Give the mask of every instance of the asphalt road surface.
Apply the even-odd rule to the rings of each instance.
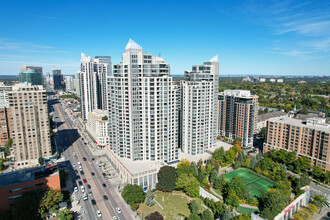
[[[76,176],[80,176],[80,179],[77,179],[75,184],[80,189],[75,198],[80,199],[80,203],[84,210],[84,215],[82,219],[112,219],[115,215],[119,219],[131,219],[134,215],[132,211],[127,209],[127,206],[122,205],[122,200],[117,199],[119,196],[115,188],[109,181],[105,180],[102,174],[102,170],[95,163],[96,159],[92,154],[87,145],[86,145],[73,125],[73,121],[64,110],[63,107],[58,100],[53,100],[54,116],[56,122],[58,126],[58,139],[62,146],[63,153],[72,165],[75,164],[74,170],[78,170],[78,174],[71,170],[70,174]],[[92,196],[88,196],[88,200],[83,201],[81,189],[78,181],[83,182],[83,178],[87,180],[87,183],[82,183],[85,187],[85,193],[88,192],[87,184],[91,185]],[[81,164],[85,175],[81,175],[78,168],[78,160]],[[96,213],[97,209],[101,211],[103,217],[98,218]],[[96,205],[91,205],[91,199],[96,200]],[[121,214],[116,211],[117,207],[121,208]],[[95,176],[92,176],[91,172],[95,172]],[[105,195],[108,199],[103,199]],[[75,151],[76,157],[73,155]],[[104,188],[103,184],[107,184]],[[95,160],[92,160],[93,157]]]

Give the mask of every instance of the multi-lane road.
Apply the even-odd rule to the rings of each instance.
[[[72,192],[76,194],[76,198],[80,203],[84,212],[83,219],[115,219],[114,215],[119,219],[131,219],[135,218],[134,213],[124,205],[116,190],[114,185],[103,177],[102,171],[96,163],[97,158],[93,156],[89,148],[74,127],[72,120],[64,110],[60,102],[56,99],[50,101],[52,104],[54,112],[54,121],[58,124],[57,138],[61,144],[60,150],[67,161],[68,160],[74,170],[70,172],[72,179],[76,181],[73,185],[78,187],[79,192]],[[92,196],[88,195],[88,200],[83,200],[83,195],[88,192],[87,184],[89,184],[93,195]],[[78,183],[79,181],[83,182],[83,178],[87,180],[87,183],[82,183],[85,187],[85,193],[81,193],[81,187]],[[78,168],[78,162],[81,163],[84,174],[81,175]],[[101,210],[102,217],[97,217],[97,210]],[[97,204],[93,204],[90,202],[93,198]],[[121,209],[121,213],[117,211],[117,207]]]

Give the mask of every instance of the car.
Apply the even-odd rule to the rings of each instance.
[[[77,186],[74,187],[74,192],[78,192],[79,190]]]
[[[74,157],[76,154],[74,151],[73,153]]]
[[[81,173],[79,174],[84,175],[84,172],[82,171],[79,172]]]
[[[90,189],[91,189],[91,187],[88,183],[87,185],[87,188]]]
[[[103,196],[104,200],[108,200],[108,197],[105,195]]]
[[[82,182],[87,183],[87,180],[85,179],[82,180],[84,181]]]
[[[78,172],[79,171],[75,170],[75,173],[78,174]]]
[[[81,162],[77,161],[79,162],[77,162],[78,166],[81,165]]]
[[[82,138],[80,139],[84,140],[84,138]]]
[[[101,185],[104,187],[106,187],[106,184],[104,183]]]
[[[91,201],[92,205],[96,205],[96,202],[93,198]]]
[[[121,210],[118,206],[116,209],[117,213],[121,213]]]
[[[91,197],[92,195],[92,191],[90,190],[89,189],[88,193]]]
[[[79,185],[82,186],[83,185],[81,181],[78,181]]]
[[[104,178],[106,180],[109,178],[105,175]]]
[[[83,186],[81,186],[81,190],[84,194],[85,190],[85,187]]]
[[[103,172],[102,175],[105,176],[107,175]]]
[[[85,202],[85,200],[88,200],[88,195],[86,194],[85,193],[83,198]]]
[[[74,162],[72,165],[75,169],[76,165]]]
[[[78,158],[75,154],[74,157],[75,159],[79,159]]]
[[[88,145],[86,144],[88,143],[84,142],[85,145]]]
[[[81,178],[78,174],[76,177],[77,180]]]
[[[96,160],[94,159],[96,158],[92,158],[92,161]]]
[[[117,216],[113,216],[113,220],[118,220]]]
[[[97,212],[97,217],[102,217],[102,215],[100,211],[101,210],[97,210],[96,214]]]
[[[102,168],[101,165],[97,165],[99,166],[97,167],[101,169]]]
[[[95,173],[93,172],[90,174],[93,176],[95,176]]]
[[[83,160],[86,161],[87,161],[86,157],[83,157]]]

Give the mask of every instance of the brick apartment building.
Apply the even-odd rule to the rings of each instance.
[[[244,90],[226,90],[223,92],[218,94],[218,115],[217,119],[218,127],[218,134],[229,138],[230,141],[238,137],[242,138],[242,142],[243,146],[248,147],[253,147],[253,136],[256,131],[257,118],[258,112],[258,96],[254,95],[251,95],[250,91]]]
[[[0,175],[0,211],[4,211],[8,210],[13,203],[19,198],[21,197],[23,193],[38,188],[45,188],[60,189],[60,178],[59,173],[57,167],[45,168],[45,166],[41,166],[39,167],[33,168],[16,171],[3,174]]]
[[[282,117],[280,118],[275,118],[267,120],[267,135],[266,140],[263,146],[263,151],[266,152],[272,149],[278,150],[283,149],[289,151],[296,151],[299,156],[307,156],[312,160],[312,164],[318,166],[324,170],[329,171],[330,169],[330,146],[329,142],[330,136],[330,125],[325,123],[325,119],[317,118],[313,118],[302,121],[302,120],[295,119],[288,117]]]
[[[12,138],[10,130],[10,120],[9,109],[6,107],[1,107],[0,105],[0,146],[4,146],[7,141],[11,138]]]

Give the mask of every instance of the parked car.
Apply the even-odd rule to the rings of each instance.
[[[83,198],[85,202],[85,200],[88,200],[88,195],[86,194],[85,193]]]
[[[106,187],[106,184],[104,183],[101,185],[104,187]]]
[[[95,173],[93,172],[90,174],[93,176],[95,176]]]
[[[96,214],[97,212],[97,217],[102,217],[102,215],[100,211],[101,210],[97,210]]]
[[[91,201],[92,205],[96,205],[96,202],[93,198]]]
[[[81,186],[81,190],[84,194],[85,190],[85,187],[83,186]]]
[[[103,196],[104,200],[108,200],[108,197],[105,195]]]
[[[121,209],[118,207],[117,206],[116,211],[119,213],[121,213]]]
[[[91,197],[92,195],[92,191],[90,190],[89,189],[88,193]]]
[[[87,180],[85,179],[82,180],[84,181],[82,182],[87,183]]]
[[[74,187],[74,192],[78,192],[79,190],[77,186]]]

